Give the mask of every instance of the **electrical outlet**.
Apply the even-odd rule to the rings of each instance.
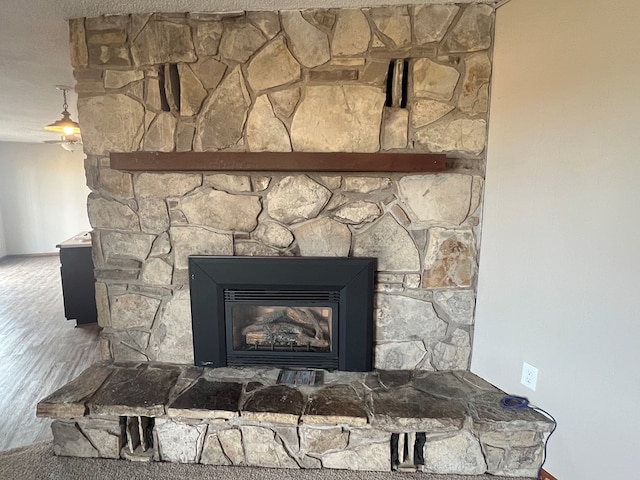
[[[525,362],[523,362],[522,374],[521,379],[521,383],[535,392],[536,389],[538,370],[537,368]]]

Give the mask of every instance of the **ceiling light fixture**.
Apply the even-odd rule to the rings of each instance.
[[[55,122],[44,127],[45,130],[61,134],[65,136],[77,135],[80,134],[80,128],[78,123],[72,120],[70,114],[67,109],[68,108],[66,92],[70,89],[70,87],[57,85],[56,88],[63,91],[63,104],[62,119]]]

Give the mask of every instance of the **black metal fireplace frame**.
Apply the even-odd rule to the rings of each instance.
[[[189,269],[192,321],[195,365],[200,366],[220,367],[229,365],[227,358],[224,291],[233,289],[250,290],[302,290],[338,292],[340,298],[338,311],[339,319],[337,369],[347,371],[371,371],[373,360],[373,301],[376,258],[314,257],[254,257],[232,256],[189,256]],[[273,366],[294,366],[289,364]]]

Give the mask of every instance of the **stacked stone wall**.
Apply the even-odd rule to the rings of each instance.
[[[374,256],[379,259],[376,311],[376,368],[442,370],[467,368],[471,351],[485,152],[494,9],[487,5],[447,4],[367,8],[221,14],[156,14],[116,16],[70,20],[71,52],[76,79],[89,188],[88,211],[92,228],[99,322],[103,328],[103,350],[105,358],[193,363],[186,260],[188,254]],[[440,174],[278,174],[271,172],[131,173],[110,169],[109,152],[156,151],[347,152],[447,152],[453,169]]]

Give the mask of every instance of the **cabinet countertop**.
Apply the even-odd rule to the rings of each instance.
[[[56,248],[68,248],[87,247],[91,247],[91,236],[89,232],[80,232],[80,233],[56,245]]]

